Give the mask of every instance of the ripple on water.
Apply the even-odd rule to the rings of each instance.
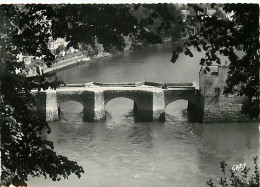
[[[167,106],[165,123],[150,123],[134,122],[133,113],[133,101],[116,99],[106,104],[107,120],[90,123],[82,121],[82,105],[78,103],[74,106],[70,104],[62,105],[63,118],[59,121],[50,124],[52,132],[47,138],[53,141],[56,152],[78,162],[86,170],[80,180],[73,176],[66,180],[54,183],[50,180],[30,178],[29,186],[36,186],[41,185],[51,187],[80,187],[84,186],[88,187],[113,186],[135,187],[139,186],[146,187],[169,186],[184,187],[205,186],[205,182],[210,178],[218,179],[220,174],[219,163],[223,159],[229,163],[228,167],[243,162],[251,163],[253,156],[260,155],[259,142],[260,124],[189,124],[181,111],[187,107],[187,101],[176,101]],[[199,61],[201,56],[195,53],[192,59],[180,54],[179,61],[173,65],[169,61],[172,53],[171,49],[162,53],[157,47],[147,48],[147,49],[124,56],[109,59],[107,63],[95,63],[88,65],[74,68],[58,73],[58,77],[69,83],[94,81],[107,82],[128,81],[138,81],[143,80],[165,82],[192,82],[198,79],[199,66],[194,61]]]

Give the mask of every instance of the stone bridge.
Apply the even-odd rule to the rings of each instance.
[[[165,121],[165,113],[164,111],[167,105],[176,100],[188,100],[188,120],[191,122],[201,122],[203,119],[203,104],[198,86],[196,83],[169,83],[165,84],[150,82],[122,83],[92,83],[78,84],[73,84],[67,85],[55,90],[47,90],[38,92],[34,91],[36,99],[36,106],[40,116],[48,121],[54,121],[58,119],[58,109],[61,103],[68,101],[75,101],[80,103],[83,105],[84,121],[95,121],[105,118],[105,105],[112,99],[121,97],[131,99],[134,103],[133,109],[135,120],[138,121],[152,121],[156,120],[161,121]]]

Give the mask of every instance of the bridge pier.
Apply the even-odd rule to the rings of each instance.
[[[88,121],[90,122],[100,120],[104,118],[105,117],[105,113],[104,96],[104,92],[102,91],[96,91],[94,92],[89,92],[86,94],[85,95],[83,101],[84,99],[83,114],[84,114],[83,119],[84,121]]]
[[[142,121],[149,122],[153,121],[153,92],[147,92],[139,91],[138,93],[138,97],[136,97],[134,104],[134,115],[135,121],[144,122]]]
[[[35,92],[37,110],[41,117],[47,121],[54,121],[59,119],[58,112],[58,105],[67,101],[75,101],[81,103],[83,106],[83,121],[99,121],[105,117],[105,104],[115,98],[124,97],[134,101],[134,116],[136,121],[152,122],[153,121],[165,121],[165,107],[170,103],[176,100],[181,99],[188,100],[188,106],[187,110],[188,114],[188,120],[191,122],[202,122],[204,109],[204,101],[197,90],[193,88],[181,88],[177,87],[176,89],[163,89],[155,87],[125,88],[111,88],[91,87],[79,88],[78,87],[66,89],[49,90],[42,92]]]
[[[203,122],[203,110],[201,106],[201,103],[199,102],[196,104],[190,101],[188,101],[187,113],[188,121],[192,123],[198,123]]]
[[[44,91],[41,91],[36,93],[36,107],[40,118],[47,121],[55,121],[59,119],[58,112],[57,98],[56,91],[54,90],[48,90]]]
[[[140,122],[152,122],[153,120],[153,111],[151,109],[147,109],[136,107],[134,111],[134,115],[135,121]]]
[[[161,89],[160,91],[154,91],[153,94],[153,120],[156,121],[160,121],[164,122],[165,120],[165,104],[164,93]]]
[[[141,93],[134,103],[134,107],[133,112],[134,110],[134,116],[136,121],[148,122],[155,121],[164,121],[165,117],[164,110],[165,106],[164,99],[164,95],[163,91],[155,91],[151,92],[146,92],[142,94]]]

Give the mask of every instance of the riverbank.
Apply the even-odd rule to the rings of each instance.
[[[56,62],[49,68],[47,66],[39,65],[35,66],[35,69],[28,72],[26,76],[30,77],[36,76],[43,73],[56,73],[56,72],[64,70],[64,69],[72,67],[77,65],[82,64],[90,63],[98,59],[100,59],[106,57],[111,57],[112,55],[108,53],[102,53],[104,54],[100,54],[96,55],[92,58],[84,54],[83,54],[69,58],[64,57],[66,58],[65,59],[59,60]]]
[[[111,57],[120,55],[121,53],[113,55],[109,53],[103,53],[96,55],[95,56],[91,58],[85,54],[81,53],[83,52],[79,52],[73,57],[69,57],[65,56],[61,58],[56,59],[56,62],[50,67],[48,67],[44,64],[38,65],[34,64],[32,69],[31,67],[30,69],[26,74],[27,77],[31,77],[43,74],[44,73],[55,73],[63,70],[69,68],[82,64],[85,64],[94,62],[97,60],[107,57]],[[171,42],[171,38],[165,38],[162,43]],[[132,50],[128,48],[129,49],[124,50],[123,54],[124,53],[127,52],[131,52]],[[152,46],[156,46],[154,45],[149,45]]]
[[[167,105],[165,123],[158,123],[134,122],[133,111],[134,102],[130,98],[114,98],[105,104],[106,120],[91,123],[82,121],[83,115],[83,105],[78,102],[65,100],[60,107],[63,114],[60,121],[49,123],[52,131],[46,138],[53,141],[57,154],[63,154],[77,161],[86,171],[80,180],[73,176],[68,180],[62,180],[54,183],[51,179],[29,177],[28,186],[35,186],[39,184],[50,187],[113,186],[123,186],[127,187],[136,186],[181,186],[186,187],[203,186],[208,179],[218,180],[219,162],[224,160],[231,165],[242,162],[252,163],[252,156],[259,155],[259,122],[240,123],[236,122],[217,122],[209,124],[192,124],[187,122],[187,118],[182,117],[182,110],[187,109],[188,101],[184,100],[177,100]],[[99,63],[91,62],[91,66],[83,65],[57,73],[58,80],[62,80],[68,84],[92,82],[136,82],[142,80],[154,82],[191,82],[199,80],[200,61],[201,53],[195,53],[192,47],[191,51],[195,54],[193,58],[183,55],[174,65],[170,61],[172,50],[171,44],[149,47],[132,52],[128,55],[124,54],[117,57],[112,57]],[[187,179],[187,170],[189,174]]]
[[[94,62],[99,59],[107,57],[111,57],[114,56],[108,53],[103,53],[105,54],[100,54],[95,56],[92,58],[89,57],[85,55],[78,56],[73,58],[67,59],[60,61],[59,61],[55,64],[53,64],[53,66],[49,68],[45,68],[43,71],[43,73],[56,73],[56,72],[64,70],[64,69],[72,67],[77,65],[90,63]]]

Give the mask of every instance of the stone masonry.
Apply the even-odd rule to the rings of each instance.
[[[134,116],[136,121],[165,121],[165,113],[164,111],[168,104],[180,99],[188,101],[187,113],[189,122],[204,122],[237,121],[247,121],[250,119],[241,114],[241,110],[242,104],[245,98],[234,95],[227,96],[223,95],[224,88],[226,84],[227,74],[229,67],[227,66],[210,66],[210,72],[204,73],[205,67],[202,65],[199,76],[199,86],[195,83],[168,83],[166,84],[151,82],[119,83],[88,83],[67,85],[56,90],[40,91],[42,92],[33,91],[36,99],[36,106],[40,116],[47,121],[53,121],[58,120],[58,109],[61,103],[68,101],[75,101],[82,104],[84,116],[83,117],[84,121],[96,121],[105,118],[105,106],[111,99],[122,97],[127,98],[135,102],[133,108]]]
[[[204,102],[204,111],[203,122],[217,122],[224,121],[222,122],[237,121],[247,121],[251,119],[241,114],[241,110],[242,104],[245,98],[240,96],[235,95],[231,95],[227,96],[223,95],[224,88],[226,84],[227,74],[230,67],[223,65],[221,66],[210,66],[210,72],[204,73],[205,68],[206,67],[202,66],[200,72],[200,82],[199,84],[200,88],[200,92],[202,96],[202,100],[200,100]]]
[[[104,84],[106,85],[92,83],[88,83],[80,85],[69,85],[56,90],[49,90],[42,92],[35,92],[36,97],[37,109],[40,115],[48,121],[53,121],[58,120],[58,108],[61,103],[68,101],[75,101],[80,103],[83,105],[84,121],[96,121],[105,118],[105,105],[112,99],[120,97],[128,98],[134,101],[134,115],[136,121],[164,121],[165,117],[164,111],[167,105],[176,100],[183,99],[188,100],[188,111],[189,121],[196,122],[202,122],[202,113],[203,109],[200,105],[200,95],[196,85],[191,84],[168,84],[167,89],[161,89],[162,84],[154,83],[139,82],[132,84]]]

